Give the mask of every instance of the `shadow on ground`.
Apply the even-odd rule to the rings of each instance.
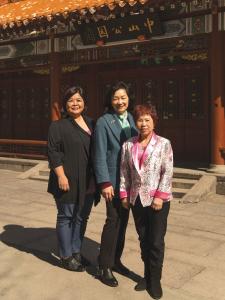
[[[3,227],[4,231],[0,235],[0,241],[7,245],[16,249],[20,251],[32,254],[38,258],[49,263],[53,265],[59,266],[60,264],[58,255],[56,235],[55,229],[46,227],[40,228],[34,228],[24,227],[20,225],[12,224],[8,224]],[[98,252],[99,244],[92,240],[85,237],[84,246],[84,254],[88,261],[92,263],[96,261],[97,254]]]
[[[55,229],[43,227],[44,228],[27,228],[20,225],[12,224],[8,224],[3,227],[4,231],[0,235],[0,241],[10,247],[12,247],[20,251],[28,253],[33,255],[39,259],[44,261],[52,265],[61,267],[60,261],[58,256],[56,234]],[[100,245],[96,242],[88,238],[85,238],[83,244],[82,253],[85,258],[90,264],[86,269],[87,273],[96,278],[98,278],[98,265],[97,260],[99,253],[99,249]],[[129,276],[126,276],[137,283],[141,277],[135,273],[131,271]]]

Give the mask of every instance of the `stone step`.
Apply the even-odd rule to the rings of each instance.
[[[189,189],[193,187],[193,186],[199,181],[195,179],[191,179],[177,178],[173,178],[172,185],[173,189],[174,188]]]
[[[198,182],[198,178],[202,176],[198,174],[184,173],[175,172],[174,175],[172,183],[174,200],[175,200],[179,201],[188,191],[190,189]],[[41,170],[40,169],[38,174],[33,174],[35,175],[30,176],[30,179],[43,181],[47,182],[49,177],[49,172],[51,171],[47,168],[45,168]]]
[[[174,207],[179,207],[182,202],[182,197],[180,198],[173,197],[173,199],[169,202],[171,202],[171,206]]]
[[[174,200],[179,200],[181,198],[187,193],[188,189],[186,188],[179,188],[175,187],[172,189]],[[30,179],[35,180],[43,181],[47,182],[48,180],[48,176],[44,175],[32,175],[30,178]]]
[[[28,178],[34,180],[44,181],[48,182],[49,177],[45,175],[41,175],[37,174],[39,175],[33,175]]]
[[[205,173],[201,171],[196,171],[185,169],[174,168],[173,177],[174,178],[188,179],[199,180],[202,176]]]
[[[190,188],[199,180],[188,179],[174,178],[173,179],[172,185],[174,189],[175,188],[188,189]],[[41,170],[39,171],[39,175],[34,175],[29,178],[33,179],[37,179],[36,180],[40,179],[40,180],[44,181],[48,180],[49,174],[49,169],[45,169],[47,170]]]
[[[49,174],[50,170],[48,169],[42,169],[44,170],[40,170],[39,173],[41,176],[49,176]]]
[[[203,172],[199,171],[188,170],[184,169],[184,170],[176,168],[174,168],[174,171],[173,178],[181,179],[185,179],[196,180],[200,179],[203,174]],[[40,170],[40,175],[49,175],[49,168],[45,168],[45,169]]]
[[[187,189],[177,188],[173,188],[172,191],[173,197],[176,198],[181,198],[186,194],[188,190]]]

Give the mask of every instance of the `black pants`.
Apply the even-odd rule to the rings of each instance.
[[[140,243],[141,252],[141,256],[145,266],[145,276],[148,281],[151,272],[156,271],[158,275],[161,279],[161,273],[163,264],[164,256],[165,245],[164,238],[166,233],[167,227],[167,219],[170,207],[170,202],[164,202],[162,209],[158,211],[153,210],[151,207],[143,207],[138,196],[135,204],[132,209],[136,230],[138,234]]]
[[[106,202],[106,209],[107,217],[104,225],[102,234],[101,239],[100,253],[99,258],[99,263],[100,267],[107,268],[112,268],[116,262],[120,260],[124,247],[126,230],[129,217],[129,210],[127,210],[122,207],[120,199],[114,198],[112,202]]]

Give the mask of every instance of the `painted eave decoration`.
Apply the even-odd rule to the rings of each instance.
[[[106,16],[118,6],[122,8],[127,5],[131,6],[135,6],[138,4],[143,5],[148,1],[144,0],[136,1],[132,0],[126,1],[88,0],[87,1],[81,0],[72,1],[58,0],[37,0],[39,1],[31,0],[26,0],[7,4],[0,7],[0,25],[5,29],[8,27],[12,28],[15,26],[19,27],[24,24],[25,25],[36,20],[45,20],[50,23],[55,19],[62,17],[67,20],[70,17],[75,17],[75,19],[84,19],[89,18],[93,15],[100,13]]]
[[[115,16],[123,16],[129,14],[141,13],[145,8],[154,9],[156,7],[160,8],[165,3],[170,3],[170,5],[176,5],[177,2],[185,4],[195,0],[171,0],[167,1],[163,0],[114,0],[116,1],[108,0],[72,0],[68,1],[62,0],[24,0],[22,1],[18,1],[14,3],[10,3],[0,6],[0,32],[8,31],[9,33],[16,32],[27,33],[38,28],[38,31],[57,26],[60,22],[64,24],[71,22],[79,24],[83,22],[87,23],[92,20],[97,22],[102,19],[105,20],[115,18]]]

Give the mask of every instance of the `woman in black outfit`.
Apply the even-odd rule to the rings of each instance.
[[[54,195],[58,212],[56,227],[59,249],[59,253],[63,267],[72,271],[76,271],[81,272],[85,269],[82,263],[80,252],[89,214],[93,203],[93,189],[91,186],[92,172],[90,155],[91,137],[94,128],[93,120],[83,115],[85,107],[83,88],[76,86],[68,89],[65,93],[63,100],[63,108],[66,114],[65,118],[52,122],[49,129],[48,142],[48,155],[51,172],[49,179],[48,192]]]

